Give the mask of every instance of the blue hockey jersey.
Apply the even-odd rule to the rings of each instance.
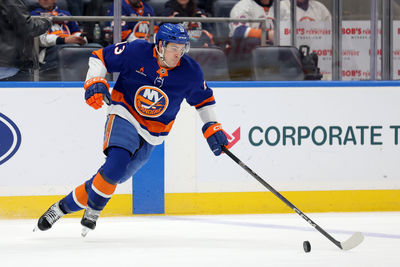
[[[80,27],[79,26],[76,21],[65,21],[61,22],[53,22],[53,26],[49,29],[48,34],[52,34],[63,38],[67,37],[76,33],[80,33],[81,31]],[[36,9],[31,12],[31,15],[36,16],[48,16],[46,15],[55,16],[71,16],[71,15],[68,11],[62,10],[57,6],[56,6],[50,11],[49,11],[40,7]]]
[[[198,63],[185,54],[176,67],[171,69],[160,67],[157,60],[155,45],[142,40],[137,40],[130,43],[125,42],[109,46],[93,52],[92,57],[101,60],[108,72],[120,72],[118,79],[111,93],[112,103],[109,110],[109,114],[116,114],[130,121],[136,128],[141,136],[148,142],[154,145],[161,144],[171,129],[181,104],[184,99],[198,110],[215,104],[213,93],[204,80],[202,71]]]
[[[144,39],[148,40],[149,34],[149,25],[150,25],[148,21],[139,21],[127,22],[123,21],[121,27],[121,41],[132,41],[138,39]],[[155,16],[154,10],[148,3],[140,2],[141,8],[135,8],[130,4],[128,0],[122,0],[121,13],[122,16]],[[115,6],[111,5],[107,15],[112,17],[114,14],[114,7]],[[155,33],[157,30],[159,26],[155,26]]]

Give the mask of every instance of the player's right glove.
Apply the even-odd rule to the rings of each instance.
[[[109,86],[108,82],[105,78],[101,77],[95,77],[86,81],[84,85],[85,93],[85,97],[86,103],[95,109],[97,109],[101,108],[103,104],[103,100],[108,105],[112,104],[111,103],[111,96],[109,92]]]
[[[202,127],[202,131],[204,136],[207,140],[207,142],[215,155],[218,156],[222,153],[222,149],[221,146],[227,146],[229,142],[225,134],[222,129],[221,124],[216,122],[208,122]]]

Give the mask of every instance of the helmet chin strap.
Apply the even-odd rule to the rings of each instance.
[[[164,46],[162,44],[162,49],[161,54],[158,49],[158,43],[156,46],[156,51],[158,55],[159,55],[162,62],[169,68],[171,68],[171,67],[166,61],[164,56],[165,50]]]

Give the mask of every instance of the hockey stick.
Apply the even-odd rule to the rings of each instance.
[[[224,146],[222,146],[222,150],[233,160],[244,169],[277,197],[282,201],[305,220],[312,226],[332,242],[338,247],[343,250],[349,250],[359,245],[363,241],[364,237],[361,232],[357,232],[353,234],[350,238],[343,242],[339,242],[317,224],[313,221],[301,211],[282,195],[271,186],[264,180],[253,171]]]

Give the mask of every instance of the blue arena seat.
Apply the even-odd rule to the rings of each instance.
[[[296,47],[288,46],[271,46],[269,47],[257,47],[252,52],[251,68],[252,68],[253,79],[259,81],[281,81],[300,80],[304,80],[304,75],[302,67],[300,51]]]
[[[155,16],[161,16],[162,11],[163,12],[165,4],[168,1],[166,0],[145,0],[146,3],[150,5],[153,9],[155,13]]]
[[[205,80],[210,81],[226,81],[230,80],[229,75],[227,64],[227,60],[225,55],[222,49],[214,47],[209,47],[205,48],[191,48],[188,55],[197,61],[200,65],[203,71]]]

